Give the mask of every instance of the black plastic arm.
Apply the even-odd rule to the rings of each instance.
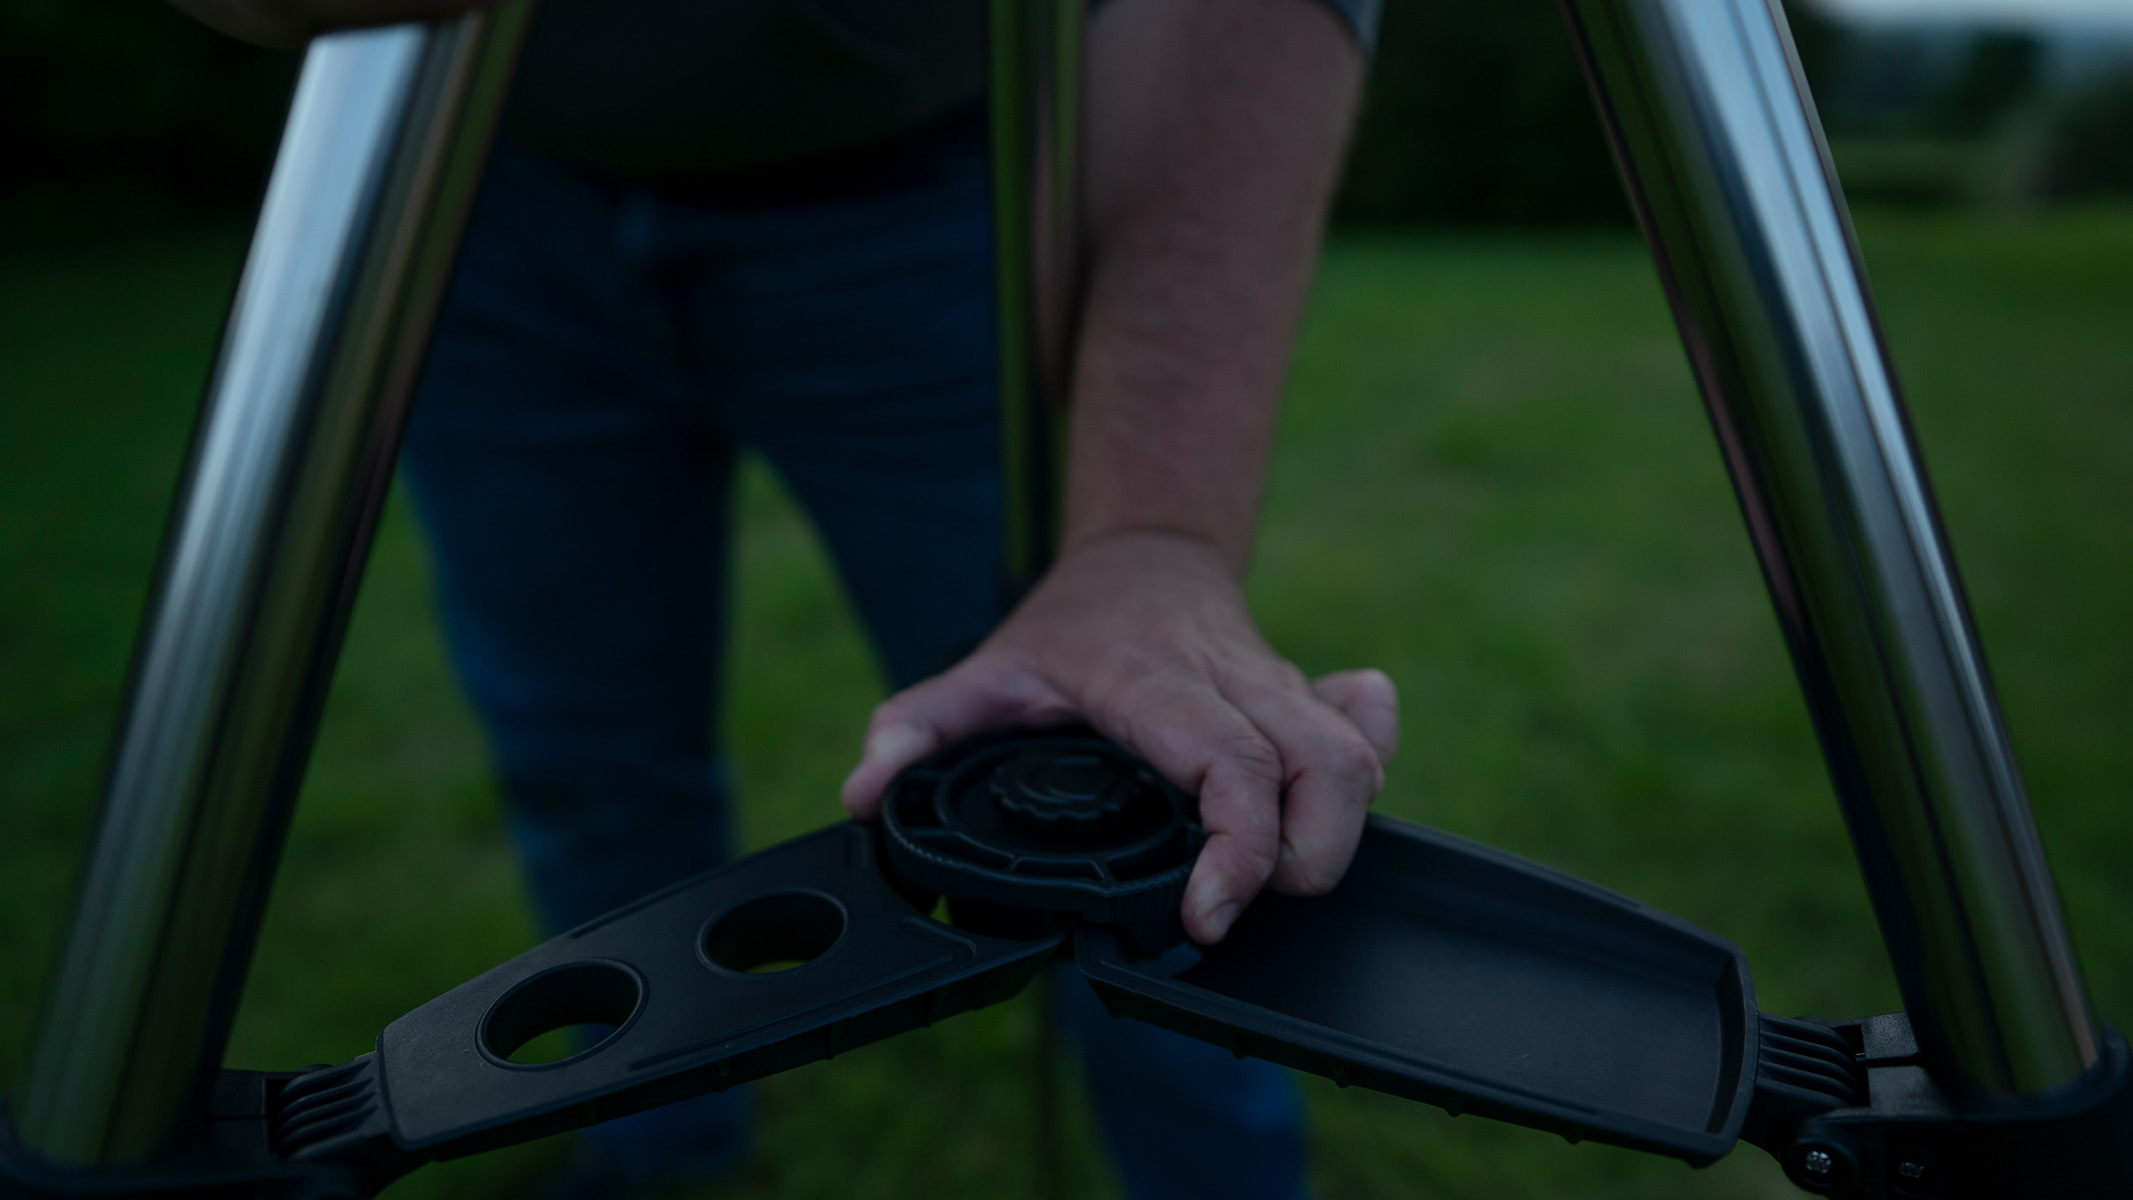
[[[454,989],[392,1023],[379,1038],[374,1071],[384,1119],[395,1145],[428,1159],[456,1157],[602,1121],[796,1067],[1007,998],[1025,986],[1060,947],[1062,934],[1016,940],[971,933],[937,922],[892,886],[878,864],[875,829],[844,823],[783,844],[630,905],[542,945]],[[535,1036],[574,1025],[612,1030],[571,1057],[537,1066],[514,1063],[510,1057]]]
[[[1980,1200],[2018,1195],[2080,1200],[2133,1195],[2133,1071],[2125,1041],[2107,1030],[2105,1059],[2076,1085],[2042,1099],[1995,1103],[1944,1094],[1932,1083],[1904,1015],[1832,1023],[1759,1014],[1743,955],[1723,939],[1570,876],[1434,830],[1373,817],[1342,886],[1323,898],[1259,897],[1221,945],[1140,952],[1134,924],[1147,873],[1065,892],[1055,884],[1074,852],[1120,844],[1190,848],[1151,822],[1177,808],[1071,745],[1038,764],[1004,746],[992,775],[928,791],[932,825],[970,843],[964,868],[914,879],[899,871],[884,827],[838,824],[684,882],[551,940],[442,995],[387,1026],[372,1054],[290,1075],[223,1071],[198,1134],[166,1160],[143,1169],[70,1171],[30,1160],[0,1127],[0,1196],[133,1195],[363,1200],[418,1165],[531,1140],[764,1077],[1011,997],[1072,943],[1076,964],[1114,1014],[1153,1023],[1250,1055],[1427,1103],[1704,1164],[1746,1140],[1774,1154],[1800,1187],[1849,1200]],[[1053,806],[1042,823],[993,821],[1024,797],[993,785],[1003,777]],[[524,1052],[534,1040],[568,1028],[580,1036],[565,1058],[540,1063]],[[933,885],[948,893],[955,925],[932,918]],[[1105,826],[1118,787],[1130,802]]]

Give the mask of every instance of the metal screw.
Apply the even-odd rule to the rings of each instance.
[[[1828,1152],[1818,1149],[1812,1149],[1805,1154],[1802,1162],[1803,1170],[1810,1175],[1819,1176],[1827,1175],[1834,1168],[1834,1160]]]
[[[1918,1180],[1923,1178],[1927,1172],[1924,1164],[1914,1161],[1902,1161],[1898,1167],[1898,1174],[1908,1180]]]

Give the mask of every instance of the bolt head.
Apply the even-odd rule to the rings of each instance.
[[[1815,1136],[1793,1143],[1782,1159],[1788,1176],[1797,1187],[1819,1195],[1847,1194],[1858,1180],[1859,1167],[1848,1148],[1840,1142]]]

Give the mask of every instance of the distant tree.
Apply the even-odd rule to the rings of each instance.
[[[1559,11],[1550,0],[1389,0],[1363,111],[1335,214],[1347,224],[1411,224],[1626,225],[1631,218]]]
[[[1999,117],[2036,94],[2041,75],[2042,45],[2033,34],[2012,32],[1983,32],[1974,39],[1961,69],[1950,82],[1940,105],[1940,123],[1950,132],[1963,135],[1981,134]]]
[[[1336,220],[1349,225],[1411,225],[1628,226],[1632,218],[1558,6],[1551,0],[1387,0],[1378,50],[1336,211]],[[1812,86],[1819,92],[1844,39],[1842,28],[1812,6],[1789,8],[1796,43]]]
[[[1820,3],[1803,0],[1790,0],[1784,7],[1793,40],[1811,91],[1818,103],[1834,93],[1850,39],[1843,24],[1827,13]]]
[[[256,50],[214,34],[152,0],[0,0],[0,212],[41,196],[45,207],[193,216],[243,214],[256,202],[287,101],[297,55]],[[1341,221],[1367,224],[1628,225],[1629,213],[1564,26],[1553,0],[1387,0],[1382,40],[1336,214]],[[1816,91],[1842,33],[1813,8],[1793,10],[1794,35]]]
[[[2062,198],[2111,194],[2133,196],[2133,76],[2091,92],[2071,104],[2058,121],[2046,163],[2043,190],[2049,195]]]

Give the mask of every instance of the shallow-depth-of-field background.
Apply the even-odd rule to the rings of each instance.
[[[1381,807],[1507,847],[1680,913],[1746,947],[1766,1009],[1851,1016],[1899,1006],[1761,584],[1653,274],[1633,234],[1344,235],[1331,244],[1304,334],[1250,591],[1271,640],[1308,670],[1382,665],[1404,690],[1404,747]],[[2022,217],[1869,211],[1861,222],[1867,258],[2093,989],[2103,1014],[2133,1020],[2133,631],[2133,210],[2100,206]],[[14,256],[0,265],[0,1088],[12,1078],[88,821],[133,627],[242,242],[234,233]],[[400,1012],[528,944],[532,936],[478,737],[442,659],[418,532],[395,499],[356,613],[230,1056],[236,1066],[285,1067],[352,1056]],[[1032,1007],[1027,998],[763,1083],[760,1151],[731,1196],[1000,1196],[1030,1191]],[[756,847],[838,818],[834,795],[879,684],[816,543],[772,478],[747,475],[728,740],[738,762],[746,843]],[[1774,1168],[1751,1149],[1703,1172],[1312,1082],[1316,1182],[1323,1197],[1759,1197],[1791,1194]],[[511,1195],[555,1159],[551,1144],[427,1170],[394,1189],[402,1197]],[[1076,1195],[1112,1189],[1086,1120],[1068,1132]]]

